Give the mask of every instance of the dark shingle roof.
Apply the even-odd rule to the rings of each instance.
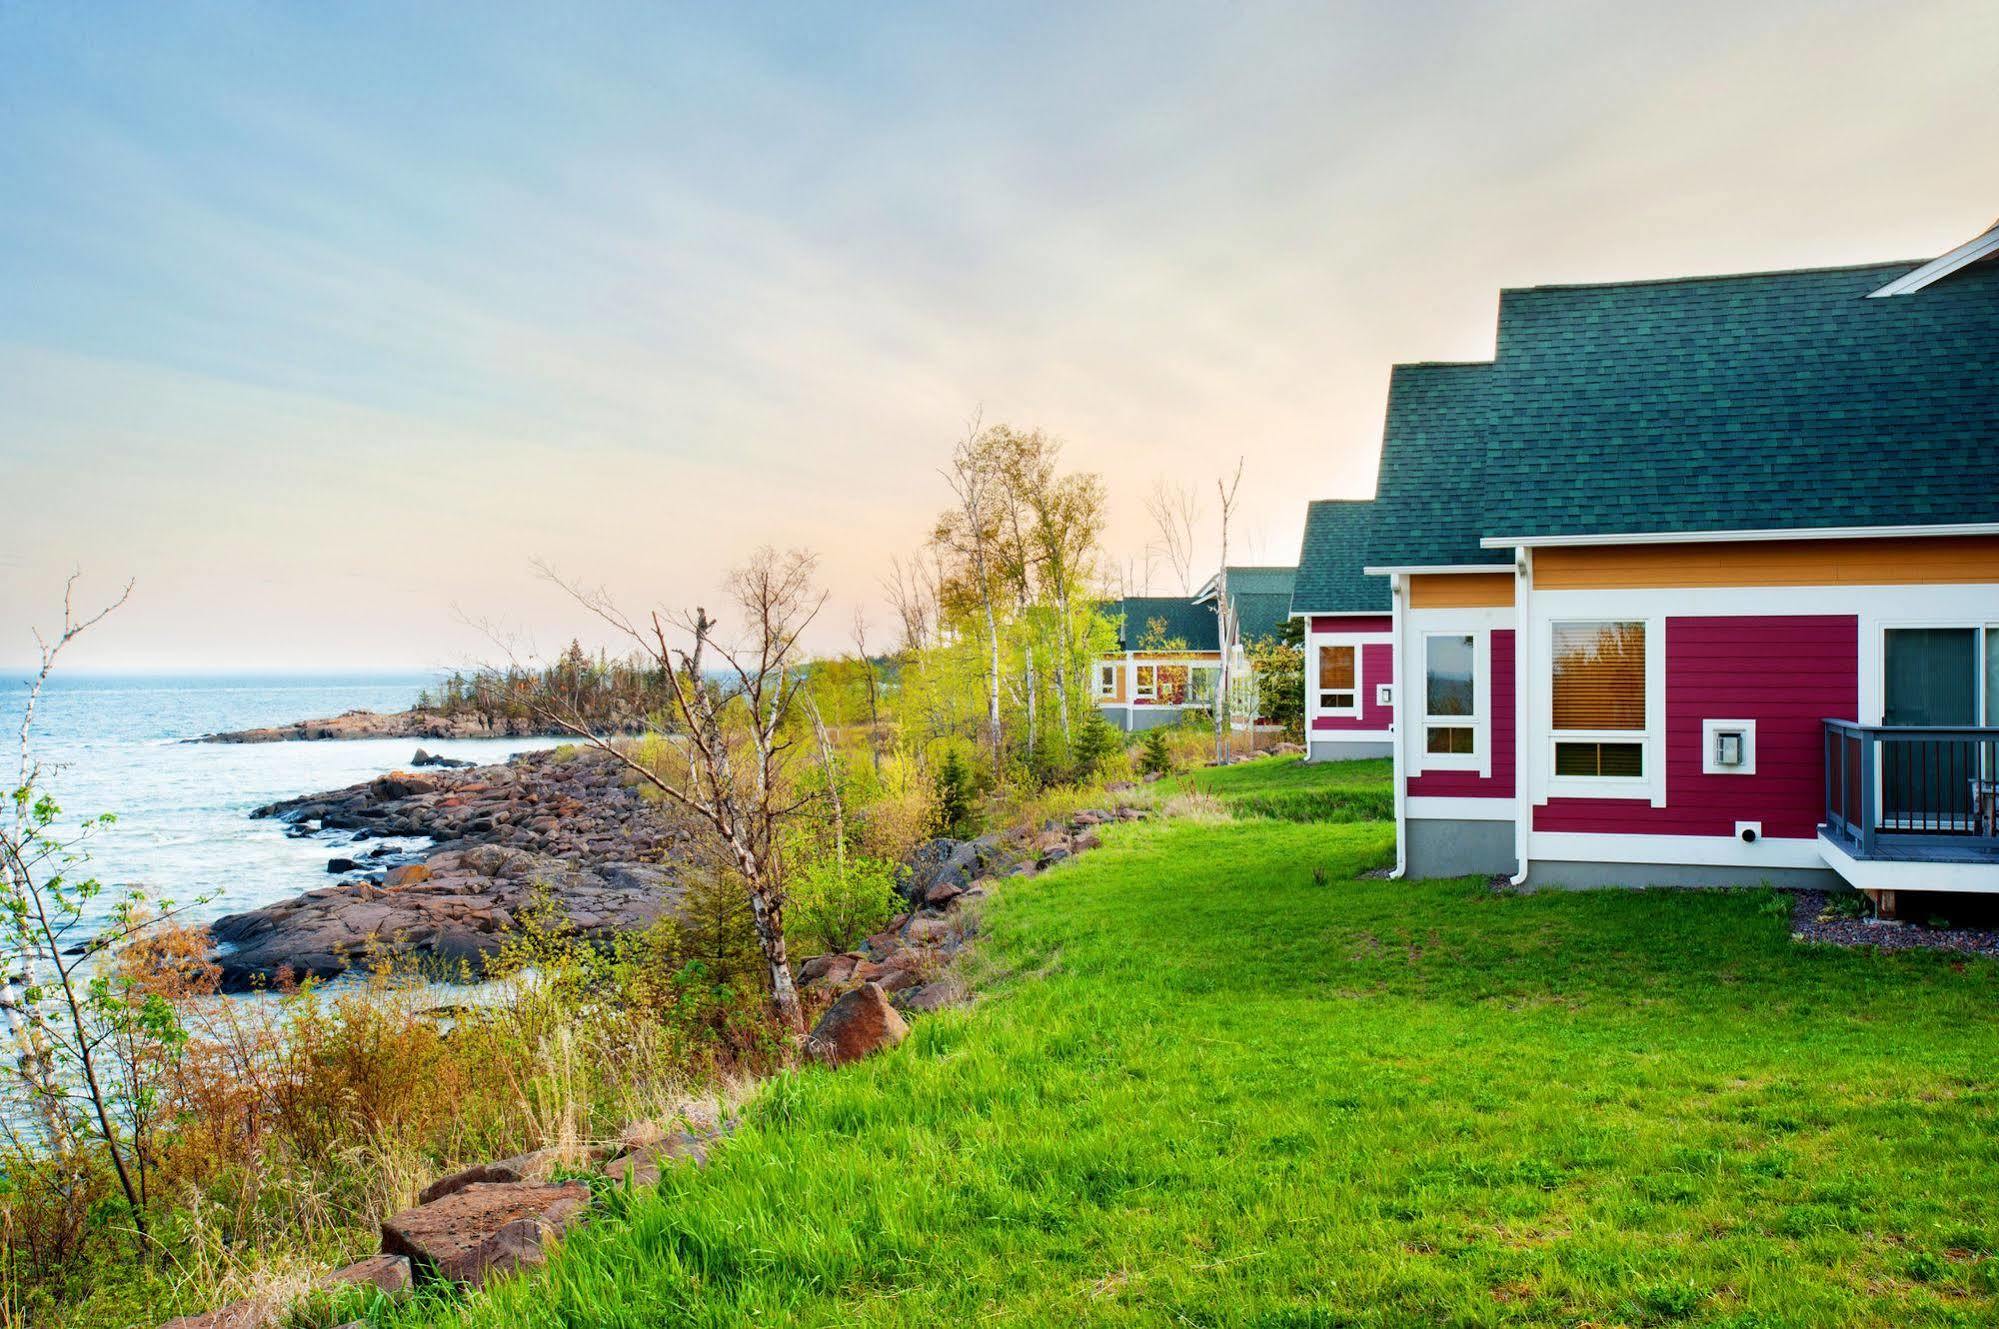
[[[1493,499],[1482,475],[1491,386],[1498,370],[1493,363],[1426,363],[1395,366],[1391,377],[1374,515],[1369,528],[1367,566],[1457,565],[1508,562],[1508,554],[1480,549],[1479,538],[1492,532],[1489,518]]]
[[[1293,567],[1263,566],[1231,566],[1227,569],[1231,593],[1237,595],[1280,594],[1288,596],[1292,591],[1297,569]]]
[[[1144,649],[1139,643],[1152,632],[1152,623],[1159,622],[1165,640],[1181,642],[1186,650],[1217,651],[1219,638],[1217,622],[1212,604],[1197,604],[1185,597],[1128,597],[1111,605],[1109,612],[1120,620],[1119,649],[1126,651]]]
[[[1987,261],[1913,295],[1871,301],[1866,295],[1915,266],[1908,263],[1613,285],[1530,288],[1502,293],[1497,359],[1488,365],[1398,365],[1391,386],[1368,563],[1376,566],[1505,562],[1505,552],[1479,549],[1478,537],[1912,525],[1999,520],[1999,264]]]
[[[1999,519],[1999,263],[1984,263],[1908,297],[1864,298],[1913,264],[1592,287],[1541,288],[1508,292],[1502,296],[1496,381],[1485,435],[1486,534],[1497,536],[1930,524]]]
[[[1390,612],[1390,596],[1386,578],[1365,576],[1361,570],[1368,564],[1369,539],[1375,506],[1373,500],[1323,500],[1310,503],[1289,612],[1298,613]]]
[[[1237,607],[1240,640],[1245,644],[1278,635],[1289,616],[1292,594],[1289,587],[1276,592],[1235,592],[1232,571],[1231,594]]]

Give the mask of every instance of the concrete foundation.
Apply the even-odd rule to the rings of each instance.
[[[1755,867],[1533,860],[1526,884],[1532,888],[1581,889],[1604,887],[1649,887],[1698,888],[1771,886],[1786,889],[1848,890],[1847,882],[1829,868]]]
[[[1406,877],[1415,880],[1469,876],[1510,875],[1517,870],[1514,839],[1514,821],[1425,819],[1409,819],[1405,824],[1407,839],[1404,856]]]
[[[1313,736],[1308,743],[1308,760],[1313,762],[1385,758],[1393,755],[1392,740],[1351,740]]]

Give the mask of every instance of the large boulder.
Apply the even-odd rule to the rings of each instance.
[[[407,1257],[419,1283],[454,1283],[477,1287],[495,1275],[543,1260],[547,1243],[578,1221],[589,1205],[589,1188],[581,1181],[473,1183],[443,1198],[394,1215],[382,1223],[382,1252]]]
[[[890,1003],[884,989],[877,983],[867,982],[839,998],[821,1017],[810,1034],[808,1044],[813,1056],[829,1066],[841,1066],[900,1043],[908,1032],[907,1024]]]

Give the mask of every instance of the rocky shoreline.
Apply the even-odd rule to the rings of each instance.
[[[581,937],[598,942],[649,925],[674,908],[684,891],[679,878],[694,851],[694,834],[670,811],[646,800],[624,770],[603,754],[583,748],[519,754],[503,765],[391,773],[344,789],[281,801],[255,810],[252,817],[282,820],[294,836],[323,838],[330,850],[328,871],[341,880],[282,902],[219,919],[209,927],[225,991],[247,991],[293,979],[333,977],[357,961],[375,958],[453,965],[491,955],[520,914],[542,893],[559,905]]]
[[[328,718],[297,721],[289,724],[209,734],[185,741],[199,743],[251,744],[293,741],[355,740],[381,738],[426,739],[458,739],[560,737],[566,732],[525,717],[494,717],[490,721],[475,713],[448,714],[414,709],[389,713],[356,708]]]

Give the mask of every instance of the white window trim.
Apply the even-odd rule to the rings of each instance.
[[[1157,664],[1149,663],[1134,664],[1132,701],[1155,701],[1157,693]]]
[[[1424,625],[1417,632],[1418,652],[1414,676],[1421,680],[1420,713],[1415,729],[1417,770],[1468,770],[1490,775],[1490,631],[1469,626]],[[1431,717],[1428,711],[1428,646],[1432,637],[1470,638],[1473,656],[1473,710],[1470,716]],[[1471,728],[1474,748],[1470,753],[1433,753],[1428,750],[1428,732],[1433,728]]]
[[[1612,611],[1603,613],[1558,612],[1536,622],[1535,681],[1536,725],[1544,736],[1542,775],[1536,801],[1543,804],[1551,798],[1627,799],[1665,807],[1665,745],[1666,723],[1665,690],[1666,625],[1664,616]],[[1646,640],[1645,677],[1646,726],[1640,730],[1598,731],[1556,731],[1552,723],[1553,631],[1556,625],[1581,622],[1636,622],[1644,625]],[[1642,775],[1635,777],[1567,776],[1556,774],[1556,745],[1563,742],[1616,742],[1641,744]]]
[[[1098,667],[1096,692],[1099,699],[1114,699],[1117,693],[1117,682],[1120,666],[1117,662],[1100,662]]]
[[[1361,714],[1365,687],[1364,664],[1365,652],[1361,641],[1345,639],[1323,639],[1314,644],[1308,661],[1310,694],[1312,701],[1312,715],[1333,718],[1358,718]],[[1354,654],[1354,671],[1353,704],[1348,707],[1330,707],[1322,704],[1324,690],[1319,683],[1319,652],[1327,647],[1351,649]]]

